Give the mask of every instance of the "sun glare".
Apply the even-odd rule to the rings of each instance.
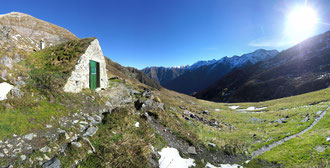
[[[286,34],[289,39],[291,43],[297,43],[311,36],[315,33],[318,19],[317,13],[313,8],[306,6],[301,6],[294,9],[289,13],[287,17],[286,30]]]

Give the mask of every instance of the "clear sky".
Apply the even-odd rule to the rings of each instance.
[[[0,8],[0,13],[4,14],[14,11],[26,13],[43,20],[56,24],[69,30],[80,38],[89,37],[98,37],[105,56],[125,66],[132,66],[140,69],[149,66],[171,66],[192,64],[200,60],[220,59],[225,56],[239,55],[250,52],[260,48],[284,50],[294,44],[289,43],[285,34],[287,16],[294,7],[305,4],[307,0],[101,0],[2,0]],[[311,0],[306,3],[316,10],[320,22],[311,34],[318,34],[330,30],[330,5],[330,0]]]

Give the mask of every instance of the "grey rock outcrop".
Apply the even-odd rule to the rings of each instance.
[[[60,168],[61,165],[60,160],[59,160],[55,157],[52,158],[52,159],[46,162],[41,166],[44,168]]]
[[[93,126],[88,128],[83,136],[87,136],[91,137],[97,132],[98,128],[97,126]]]
[[[0,63],[3,65],[4,65],[9,68],[12,68],[13,64],[13,62],[12,58],[5,56],[4,56],[0,59]]]
[[[287,123],[287,121],[288,117],[286,117],[276,120],[270,122],[270,124],[276,123],[276,122],[281,124],[282,123]]]
[[[23,92],[17,87],[13,87],[10,92],[10,95],[16,98],[22,98],[24,96],[24,92]]]
[[[142,108],[140,109],[148,111],[146,110],[153,110],[162,109],[160,110],[164,111],[164,105],[163,103],[159,103],[153,100],[149,99],[148,99],[142,104]]]
[[[24,139],[31,141],[29,140],[32,140],[35,135],[32,133],[26,135],[25,134]]]
[[[46,153],[49,152],[51,152],[51,149],[47,146],[46,146],[42,148],[41,147],[40,152]]]
[[[196,155],[197,154],[196,149],[196,148],[192,146],[188,148],[187,152],[190,154]]]
[[[70,143],[76,147],[80,148],[82,145],[80,142],[71,142],[73,143]]]

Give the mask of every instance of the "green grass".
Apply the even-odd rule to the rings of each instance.
[[[329,111],[324,117],[324,118],[310,130],[301,136],[290,140],[274,148],[270,151],[266,152],[262,155],[257,157],[257,159],[261,159],[269,161],[275,161],[280,164],[290,167],[295,167],[293,166],[299,165],[302,167],[325,167],[329,166],[330,150],[329,145],[330,147],[330,142],[326,142],[326,137],[330,135],[329,127],[330,123],[330,115]],[[322,152],[318,152],[316,149],[317,146],[321,146],[327,149]],[[250,166],[256,163],[252,161],[253,162],[249,163]]]
[[[26,59],[25,64],[31,69],[29,73],[30,82],[34,87],[39,88],[39,90],[48,94],[52,94],[54,92],[60,92],[65,84],[67,80],[70,76],[79,58],[86,50],[89,45],[95,38],[86,38],[79,40],[74,40],[38,51],[30,54]]]
[[[32,96],[30,94],[26,94],[23,98],[1,102],[3,104],[7,104],[9,107],[2,106],[0,109],[0,136],[2,140],[8,137],[10,137],[14,134],[20,135],[33,132],[31,131],[37,131],[41,130],[45,127],[46,123],[50,122],[51,117],[57,118],[62,115],[67,115],[69,111],[66,107],[57,103],[50,103],[46,100],[43,100],[41,96],[36,95]]]
[[[89,45],[95,38],[85,38],[87,39],[74,40],[44,49],[37,52],[33,52],[28,55],[26,59],[15,65],[18,70],[12,73],[16,76],[23,76],[28,77],[25,86],[21,90],[24,94],[23,98],[15,98],[0,102],[2,106],[0,108],[0,134],[1,140],[14,134],[24,134],[35,130],[42,129],[51,117],[56,117],[67,115],[73,109],[63,104],[74,104],[72,103],[68,103],[71,95],[62,91],[62,89],[66,82],[79,58],[85,51]],[[75,97],[74,99],[77,107],[81,103],[79,98]],[[90,94],[86,92],[88,96]],[[101,102],[95,102],[98,104]]]
[[[174,112],[168,109],[161,118],[168,118],[163,120],[164,124],[171,128],[174,132],[178,132],[190,141],[195,145],[202,144],[206,147],[209,142],[217,144],[217,148],[231,154],[240,153],[248,155],[265,145],[268,145],[276,141],[297,133],[308,127],[314,120],[317,117],[316,112],[325,110],[330,104],[330,89],[326,89],[292,97],[291,97],[256,103],[217,103],[196,99],[168,91],[164,92],[162,98],[163,102],[174,108]],[[178,106],[184,106],[190,111],[195,113],[204,118],[218,120],[223,126],[220,130],[200,122],[194,120],[186,121],[181,116],[183,110],[179,109]],[[245,109],[249,107],[268,107],[260,113],[243,113],[230,109],[229,106],[238,105],[240,109]],[[317,155],[310,155],[305,162],[312,162],[313,160],[321,160],[325,156]],[[286,165],[304,165],[303,158],[299,158],[302,159],[293,163],[285,162],[280,162]],[[270,124],[270,122],[288,116],[287,123],[276,123]],[[311,136],[309,141],[304,140],[304,143],[317,141],[317,136]],[[271,153],[268,157],[269,164],[279,159],[269,159],[275,154]],[[210,115],[202,115],[200,112],[204,110],[208,110]],[[302,122],[308,113],[310,119],[306,122]],[[235,126],[234,129],[230,129],[225,123]],[[255,122],[250,118],[255,118],[260,119],[260,122]],[[319,127],[326,129],[326,125],[319,124]],[[306,147],[301,150],[308,154]],[[325,117],[323,120],[329,121],[329,118]],[[265,160],[265,158],[261,157],[257,159]],[[329,132],[322,130],[327,134],[329,135]],[[279,152],[277,156],[283,156]],[[178,120],[182,124],[176,123]],[[294,148],[298,147],[290,144]],[[215,109],[221,109],[217,112]],[[188,134],[191,136],[186,136]]]
[[[238,103],[232,104],[214,103],[203,101],[198,101],[204,106],[208,106],[211,112],[209,118],[215,118],[220,122],[232,124],[235,128],[234,130],[223,129],[222,131],[218,131],[207,126],[203,125],[198,126],[196,131],[200,138],[205,142],[210,141],[214,142],[220,146],[232,145],[237,146],[237,151],[247,151],[252,152],[260,148],[264,145],[268,145],[275,141],[299,132],[308,127],[312,123],[316,116],[316,111],[325,110],[328,106],[330,88],[320,91],[288,98],[280,99],[257,103]],[[227,107],[232,105],[237,105],[244,110],[248,107],[267,107],[263,113],[240,113]],[[280,124],[276,123],[270,124],[270,122],[285,117],[288,116],[288,122]],[[308,113],[311,119],[307,122],[301,122]],[[261,120],[261,122],[253,122],[250,118],[256,118]],[[218,112],[214,111],[215,108],[223,109]],[[315,104],[310,106],[306,106],[304,105]],[[253,137],[254,133],[256,136]]]
[[[249,151],[251,152],[262,147],[264,145],[266,145],[290,135],[297,133],[308,127],[312,122],[315,118],[315,115],[317,111],[323,110],[327,107],[324,105],[317,105],[309,107],[302,107],[298,109],[294,109],[285,111],[269,111],[266,113],[250,113],[227,112],[225,111],[217,113],[213,113],[211,118],[216,118],[219,122],[232,124],[235,128],[234,130],[226,129],[219,131],[213,129],[208,126],[200,125],[196,131],[199,135],[200,139],[206,142],[211,141],[215,143],[219,146],[233,145],[237,146],[237,151]],[[280,124],[276,123],[270,124],[270,122],[287,116],[289,116],[288,122]],[[301,122],[305,117],[307,113],[311,116],[309,122]],[[250,118],[256,118],[262,120],[261,122],[253,122]]]
[[[151,146],[154,146],[156,150],[158,150],[165,146],[165,142],[159,135],[155,134],[154,130],[150,126],[145,119],[140,118],[140,116],[136,114],[132,114],[130,110],[126,108],[118,108],[113,111],[110,116],[108,114],[104,120],[104,124],[100,125],[98,133],[90,139],[92,143],[96,149],[97,153],[88,155],[79,165],[79,167],[141,167],[151,167],[149,160],[149,158],[151,155]],[[133,125],[137,122],[141,123],[138,129]]]
[[[330,88],[292,97],[256,103],[216,103],[197,99],[165,90],[152,92],[165,104],[165,110],[148,111],[155,115],[160,123],[168,127],[177,136],[195,146],[206,146],[210,142],[217,145],[216,149],[224,151],[229,154],[242,153],[248,155],[265,145],[268,145],[287,136],[297,133],[308,127],[314,120],[318,111],[326,109],[330,104]],[[74,67],[79,57],[94,38],[80,40],[71,41],[30,54],[26,60],[17,65],[22,72],[15,72],[14,76],[28,76],[27,86],[21,90],[26,94],[21,98],[10,99],[0,102],[0,136],[2,140],[15,134],[22,135],[36,131],[42,131],[46,124],[50,122],[52,117],[57,118],[68,115],[87,106],[101,106],[106,98],[99,96],[93,92],[86,90],[76,95],[62,92],[62,88]],[[106,117],[103,124],[99,125],[99,130],[95,136],[90,139],[97,152],[93,154],[88,154],[89,146],[85,141],[80,140],[84,147],[78,149],[71,146],[66,156],[59,155],[63,167],[71,167],[75,160],[82,160],[78,167],[151,167],[149,160],[152,156],[151,145],[158,151],[167,144],[160,135],[149,125],[147,121],[134,113],[135,109],[121,108],[114,111]],[[299,165],[307,167],[316,165],[326,167],[328,163],[326,159],[330,157],[330,147],[319,154],[315,149],[316,145],[329,146],[329,142],[325,142],[325,136],[329,136],[329,112],[315,127],[299,138],[295,138],[279,146],[251,161],[247,166],[254,167],[260,166],[261,162],[282,164],[289,167]],[[194,120],[186,121],[182,116],[183,110],[178,107],[183,106],[190,111],[209,120],[216,119],[222,126],[221,130]],[[261,113],[243,113],[230,109],[231,105],[238,105],[241,110],[250,107],[268,107]],[[286,123],[278,123],[270,124],[270,122],[285,117],[289,117]],[[123,81],[118,79],[110,80],[110,86],[114,87]],[[142,90],[141,86],[134,83],[125,84],[138,90]],[[84,104],[85,98],[94,96],[88,105]],[[311,117],[308,122],[301,122],[307,114]],[[199,114],[204,110],[209,110],[209,115]],[[253,122],[250,118],[256,118],[262,120],[259,122]],[[135,128],[134,123],[139,122],[141,127]],[[38,151],[31,156],[34,157],[40,156]],[[226,124],[232,125],[234,129],[229,128]],[[137,97],[143,99],[140,93]],[[203,166],[204,162],[199,164]]]
[[[102,106],[104,103],[104,99],[92,91],[86,90],[78,94],[62,93],[53,93],[57,96],[52,99],[47,98],[47,96],[35,89],[27,87],[21,89],[24,93],[24,97],[5,100],[0,102],[0,140],[12,137],[13,134],[20,135],[24,135],[32,132],[36,132],[45,131],[46,125],[49,124],[55,127],[59,125],[57,121],[60,117],[65,116],[71,115],[84,107],[87,103],[84,103],[85,97],[93,97],[96,99],[88,100],[88,106]]]

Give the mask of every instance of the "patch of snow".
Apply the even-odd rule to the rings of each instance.
[[[255,110],[257,108],[253,107],[249,107],[245,110]]]
[[[220,109],[215,109],[215,111],[220,111]]]
[[[188,67],[188,69],[193,70],[198,68],[202,66],[204,66],[211,65],[217,63],[217,60],[213,59],[214,60],[203,61],[199,61]]]
[[[7,96],[6,96],[14,86],[9,84],[5,82],[1,83],[0,84],[0,101],[2,100],[6,100],[7,98]]]
[[[239,106],[229,106],[230,109],[235,109],[239,108]]]
[[[215,166],[209,163],[208,162],[205,166],[205,168],[243,168],[243,166],[236,164],[231,164],[233,165],[229,164],[220,164],[220,167]],[[247,163],[251,160],[248,160],[244,163]]]
[[[262,110],[268,108],[266,107],[257,108],[253,107],[249,107],[245,110],[251,111],[252,110]]]
[[[177,66],[169,67],[175,69],[180,69],[187,68],[189,66],[187,65],[180,65],[182,66]]]
[[[139,122],[136,122],[135,125],[136,128],[139,128]]]
[[[236,164],[230,165],[232,164],[220,164],[220,167],[223,168],[243,168],[243,166]]]
[[[192,166],[195,166],[194,161],[195,160],[190,158],[186,159],[182,158],[179,154],[179,151],[175,148],[165,147],[167,148],[163,148],[159,153],[161,156],[161,158],[159,160],[159,167],[162,168],[188,168]]]
[[[211,164],[208,162],[205,166],[205,168],[221,168],[216,166],[215,166]]]

